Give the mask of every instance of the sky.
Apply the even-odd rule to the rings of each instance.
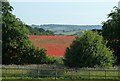
[[[102,22],[107,20],[107,14],[109,14],[113,8],[114,6],[118,6],[118,1],[108,2],[86,2],[68,2],[70,1],[62,2],[53,2],[55,1],[47,2],[42,1],[30,2],[18,2],[13,1],[9,3],[14,7],[13,14],[17,17],[21,19],[21,20],[27,24],[32,25],[30,24],[35,24],[39,25],[44,24],[63,24],[80,25],[98,25],[102,24]]]

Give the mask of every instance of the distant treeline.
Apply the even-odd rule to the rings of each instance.
[[[42,28],[34,27],[27,25],[25,26],[28,28],[30,36],[31,35],[54,35],[54,32],[53,32],[49,30],[45,30]]]
[[[62,30],[67,31],[72,31],[75,30],[73,31],[78,30],[87,30],[98,29],[102,29],[102,26],[100,25],[70,25],[56,24],[49,24],[37,25],[33,25],[35,24],[31,25],[31,27],[36,28],[34,27],[41,28],[42,28],[46,30],[50,30],[55,32],[64,31]]]

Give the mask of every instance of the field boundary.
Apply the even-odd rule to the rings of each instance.
[[[68,79],[72,80],[70,79],[80,80],[84,80],[88,79],[86,80],[99,79],[105,79],[103,80],[113,79],[120,80],[120,69],[118,68],[105,69],[95,68],[76,68],[78,69],[74,68],[75,69],[71,68],[73,69],[62,67],[47,66],[43,67],[45,66],[33,66],[35,67],[29,66],[30,67],[23,66],[7,67],[3,66],[5,67],[2,67],[2,77],[3,79],[14,78],[12,79],[17,78],[19,79],[24,78],[30,78],[45,79],[45,78],[52,79],[56,79],[54,80],[61,79],[66,79],[70,80]]]

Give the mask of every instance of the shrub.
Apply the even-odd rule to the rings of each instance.
[[[105,41],[103,41],[103,37],[99,35],[96,32],[88,31],[86,32],[85,32],[83,36],[75,38],[77,39],[75,40],[74,40],[70,47],[66,49],[65,57],[64,58],[64,62],[66,66],[71,67],[101,67],[112,66],[113,62],[114,64],[114,59],[112,53],[109,48],[106,47],[107,42]]]

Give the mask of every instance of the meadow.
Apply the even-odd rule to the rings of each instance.
[[[37,47],[41,48],[45,48],[47,51],[47,55],[51,56],[58,57],[64,56],[66,48],[69,47],[72,42],[75,38],[75,36],[41,36],[29,35],[29,38],[30,40],[33,44],[34,45]]]
[[[120,72],[119,68],[107,68],[109,69],[101,68],[79,68],[77,69],[73,68],[69,69],[71,68],[60,67],[51,65],[28,65],[22,66],[24,65],[19,66],[13,65],[15,66],[10,65],[12,66],[8,65],[10,66],[4,66],[2,70],[2,75],[3,81],[11,80],[15,81],[13,80],[17,81],[21,80],[25,81],[27,80],[31,81],[35,80],[44,81],[52,81],[50,80],[54,81],[57,80],[57,81],[61,80],[59,81],[78,81],[76,80],[81,81],[119,81],[120,79]]]
[[[2,79],[2,81],[120,81],[120,80],[114,79],[108,79],[106,80],[102,79],[98,79],[86,80],[60,80],[56,79],[58,80],[52,79],[36,79],[32,78],[34,79]]]

